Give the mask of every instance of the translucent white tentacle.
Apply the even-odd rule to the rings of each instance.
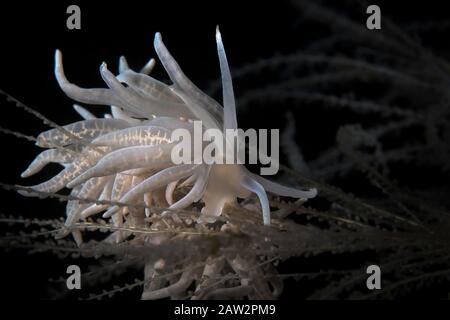
[[[147,63],[140,71],[140,73],[144,74],[149,75],[153,69],[156,63],[155,59],[151,58]]]
[[[221,128],[221,124],[223,120],[223,111],[218,103],[204,93],[189,80],[182,71],[178,64],[169,52],[162,41],[161,33],[156,33],[154,43],[155,50],[168,74],[175,86],[176,92],[189,108],[192,113],[199,119],[202,120],[207,128]]]
[[[216,32],[216,40],[221,72],[223,92],[224,121],[224,129],[237,129],[237,122],[235,101],[233,88],[231,75],[225,51],[222,41],[221,34],[217,25]]]
[[[187,207],[193,203],[199,201],[205,189],[208,179],[210,170],[210,166],[205,166],[198,175],[197,179],[190,191],[182,198],[173,204],[168,208],[174,210],[179,209],[183,209]]]
[[[187,108],[182,104],[168,101],[157,100],[148,96],[144,97],[140,94],[132,87],[125,88],[120,82],[107,68],[106,64],[104,63],[100,66],[100,71],[103,79],[106,83],[117,95],[121,100],[123,105],[130,109],[132,111],[144,117],[152,119],[152,115],[167,116],[189,117],[192,115]]]
[[[21,175],[22,178],[28,177],[33,175],[37,173],[49,163],[60,163],[60,164],[72,162],[75,157],[74,153],[60,149],[49,149],[40,153],[24,172]]]
[[[175,181],[186,177],[192,174],[199,165],[179,165],[162,170],[154,175],[146,179],[128,192],[120,199],[120,202],[125,203],[133,203],[133,200],[139,197],[144,195],[146,192],[150,192],[162,187],[173,181]],[[118,210],[117,205],[107,211],[103,216],[105,218],[109,217],[113,214]]]
[[[151,169],[154,168],[159,168],[171,163],[171,150],[175,144],[161,144],[163,145],[151,146],[140,146],[128,147],[117,150],[110,153],[101,158],[95,166],[79,176],[68,184],[69,189],[93,177],[109,175],[132,169],[143,168]]]
[[[266,179],[260,176],[250,173],[248,173],[253,179],[257,181],[263,186],[266,191],[277,195],[290,197],[297,198],[307,198],[305,199],[314,198],[317,194],[317,188],[312,188],[308,190],[300,190],[293,188],[284,186],[275,182]]]
[[[91,198],[96,199],[102,191],[102,190],[108,181],[108,177],[101,177],[99,178],[95,178],[91,179],[84,184],[80,191],[77,195],[77,197],[83,199],[87,198]],[[80,219],[82,210],[89,205],[85,203],[78,203],[69,211],[65,222],[65,226],[70,227]]]
[[[247,176],[242,177],[242,184],[245,188],[254,193],[257,195],[260,201],[262,209],[263,215],[263,221],[266,226],[270,225],[270,208],[269,203],[266,192],[263,186],[255,180]]]
[[[178,104],[183,104],[182,100],[178,97],[168,85],[149,76],[144,74],[137,73],[132,70],[127,70],[117,76],[117,80],[126,84],[132,87],[136,90],[143,95],[159,101],[162,100],[162,101],[171,102]],[[179,107],[187,110],[187,106],[180,106]]]
[[[121,56],[119,59],[119,73],[125,72],[125,71],[130,69],[130,68],[126,59],[125,56]]]
[[[146,145],[150,146],[162,144],[171,142],[170,137],[170,131],[162,127],[150,126],[137,126],[129,128],[112,132],[101,136],[92,141],[92,145],[103,146],[109,146],[115,148],[133,146],[142,145]]]
[[[64,126],[63,129],[82,140],[90,141],[102,135],[110,132],[116,130],[127,128],[129,125],[126,121],[118,119],[91,119],[89,120],[83,120]],[[73,141],[73,138],[60,129],[56,128],[41,133],[37,138],[37,145],[41,147],[51,147],[55,145],[64,146],[70,143],[75,143],[78,141]]]
[[[55,56],[55,74],[57,81],[59,85],[66,95],[75,100],[84,103],[88,104],[111,105],[120,105],[121,101],[116,97],[114,95],[111,90],[107,89],[98,88],[94,89],[89,89],[81,88],[69,82],[66,77],[64,73],[63,65],[62,60],[62,55],[60,51],[56,49]]]
[[[94,159],[90,158],[86,158],[81,161],[74,163],[70,165],[64,169],[58,174],[51,179],[45,182],[32,186],[28,187],[38,192],[53,193],[57,192],[62,189],[72,180],[82,172],[83,172],[92,165]],[[25,196],[36,196],[35,194],[24,191],[19,191],[19,193]]]
[[[87,120],[91,119],[95,119],[96,117],[89,111],[83,107],[77,104],[74,104],[73,107],[76,112],[82,117]]]

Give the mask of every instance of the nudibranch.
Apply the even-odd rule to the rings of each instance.
[[[100,74],[108,88],[81,88],[69,82],[64,74],[61,51],[57,50],[55,54],[55,74],[59,85],[66,95],[80,103],[92,105],[105,105],[110,107],[110,113],[99,119],[81,105],[73,106],[84,120],[43,132],[38,136],[37,145],[47,149],[38,155],[28,168],[23,172],[22,177],[27,177],[36,173],[49,163],[59,163],[65,167],[61,172],[49,180],[29,188],[42,193],[55,193],[64,188],[69,188],[73,197],[113,201],[129,204],[142,204],[150,207],[154,202],[165,203],[168,210],[185,209],[197,202],[204,203],[200,216],[219,216],[226,204],[256,194],[261,205],[264,225],[270,225],[270,208],[266,191],[281,196],[306,199],[316,197],[316,189],[299,190],[281,185],[252,173],[242,164],[173,164],[170,153],[176,144],[171,138],[171,133],[178,128],[193,129],[193,120],[200,120],[205,128],[226,129],[237,129],[236,108],[231,75],[220,32],[216,29],[216,38],[223,92],[223,107],[203,92],[187,78],[164,44],[160,33],[155,33],[154,48],[172,83],[168,85],[149,76],[155,64],[153,58],[138,72],[132,70],[124,57],[120,58],[118,76],[111,73],[104,62],[100,68]],[[65,225],[69,228],[79,221],[95,214],[103,213],[103,218],[111,218],[115,225],[124,225],[129,211],[126,207],[70,200],[67,205]],[[187,187],[189,191],[179,199],[174,199],[174,190]],[[149,210],[145,208],[145,215],[150,215]],[[82,235],[74,233],[76,238]]]

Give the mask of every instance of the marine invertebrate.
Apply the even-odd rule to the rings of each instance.
[[[109,88],[83,89],[69,82],[64,74],[61,51],[57,50],[55,56],[55,75],[62,90],[70,97],[82,103],[110,106],[112,112],[99,119],[79,104],[73,107],[85,120],[42,132],[37,138],[37,146],[48,149],[39,154],[21,176],[28,177],[38,172],[50,162],[62,164],[65,168],[50,180],[31,187],[31,191],[20,191],[23,195],[52,194],[66,187],[72,190],[66,208],[65,228],[56,236],[61,239],[71,233],[79,246],[83,244],[82,230],[73,227],[80,221],[104,211],[103,218],[111,218],[111,225],[118,229],[105,239],[105,243],[119,243],[132,238],[133,232],[122,230],[128,228],[145,228],[158,229],[167,220],[157,220],[161,217],[170,217],[173,227],[186,224],[176,216],[177,210],[189,208],[196,202],[204,203],[201,213],[193,218],[196,225],[215,223],[227,204],[235,203],[237,198],[248,198],[253,192],[258,197],[263,216],[264,225],[270,225],[270,210],[267,192],[282,196],[306,199],[314,197],[317,189],[301,190],[283,186],[252,173],[241,164],[173,163],[172,154],[177,145],[172,136],[174,130],[183,128],[191,132],[195,129],[193,121],[200,120],[204,128],[218,130],[237,129],[236,111],[231,76],[220,33],[217,28],[216,38],[223,88],[223,107],[196,87],[184,74],[165,46],[159,33],[155,34],[154,47],[173,84],[169,86],[149,76],[155,63],[153,59],[138,73],[130,69],[124,57],[120,59],[119,74],[115,77],[104,62],[100,68],[100,74]],[[262,276],[260,268],[251,271],[258,257],[254,254],[242,256],[234,254],[207,256],[203,266],[187,268],[175,282],[165,288],[165,281],[153,282],[148,289],[144,289],[143,298],[181,297],[195,278],[202,279],[193,297],[209,297],[199,289],[212,285],[210,277],[232,269],[244,281],[237,287],[222,286],[211,294],[216,297],[253,295],[260,298],[278,296],[281,292],[280,284]],[[173,238],[165,234],[135,236],[133,241],[140,243],[161,244]],[[152,259],[146,262],[146,278],[153,278],[167,262],[162,258],[156,261]],[[235,228],[229,224],[221,225],[211,230],[225,231]],[[248,277],[256,277],[253,287],[248,284]],[[231,143],[223,133],[223,140],[216,143]],[[268,281],[274,282],[270,291]],[[226,151],[219,155],[226,158]],[[256,152],[250,145],[250,152]],[[83,201],[89,198],[95,202]],[[155,206],[165,210],[156,210]]]
[[[300,203],[286,203],[268,194],[272,211],[271,228],[263,227],[258,199],[251,197],[236,206],[226,206],[215,223],[201,222],[198,209],[202,204],[161,214],[169,205],[165,197],[166,187],[153,191],[152,201],[162,209],[135,204],[126,208],[122,227],[103,220],[94,215],[73,225],[72,231],[82,230],[83,242],[78,249],[70,238],[55,240],[52,236],[64,223],[53,218],[61,216],[62,209],[51,210],[54,200],[21,199],[14,194],[5,196],[4,204],[14,206],[14,212],[7,216],[0,214],[0,225],[6,227],[0,238],[0,247],[48,252],[55,255],[24,256],[29,265],[37,266],[41,263],[46,272],[36,272],[35,278],[44,280],[34,286],[16,269],[25,263],[6,253],[2,261],[11,268],[5,272],[2,288],[10,297],[12,290],[5,284],[11,278],[19,296],[45,296],[43,283],[47,283],[48,273],[53,278],[62,275],[62,288],[52,298],[86,297],[87,293],[99,293],[93,297],[139,297],[142,290],[121,290],[144,285],[145,298],[168,296],[202,298],[227,297],[273,297],[275,292],[266,289],[268,277],[287,279],[282,298],[319,298],[323,299],[407,297],[411,294],[447,298],[449,280],[448,193],[448,121],[446,67],[428,46],[405,42],[410,34],[390,29],[388,8],[384,7],[384,30],[381,34],[362,29],[358,13],[365,12],[364,4],[328,4],[295,0],[301,20],[290,14],[293,8],[285,4],[283,19],[296,18],[291,28],[285,24],[272,24],[273,7],[251,24],[264,36],[283,33],[276,46],[264,45],[267,51],[255,46],[255,61],[234,62],[242,67],[232,71],[239,109],[239,122],[242,126],[254,123],[266,127],[285,122],[286,112],[291,114],[283,145],[286,163],[303,174],[285,170],[284,180],[315,186],[321,190],[319,199],[304,206]],[[83,291],[67,292],[62,264],[79,264],[83,274]],[[382,268],[383,290],[368,292],[366,286],[366,266],[375,263]],[[34,100],[35,90],[41,93],[43,88],[31,81],[20,88],[20,100],[33,105],[42,112],[47,109]],[[172,203],[189,193],[192,184],[182,181],[167,187]],[[2,176],[2,182],[17,182],[17,172],[25,165],[5,157],[8,168]],[[13,76],[23,65],[6,64],[3,72],[10,85],[0,85],[9,92],[18,87]],[[31,122],[24,128],[24,120],[7,113],[3,119],[14,129],[13,119],[20,120],[16,128],[23,134],[43,131],[34,129]],[[100,201],[98,197],[80,202],[95,209],[109,209],[116,201]],[[50,197],[77,204],[77,198],[53,193]],[[233,22],[239,35],[246,39],[247,26]],[[241,14],[248,21],[244,11],[223,13],[226,17]],[[122,231],[102,242],[107,232]],[[269,261],[281,261],[274,272]],[[209,92],[221,87],[221,82],[209,82],[214,85]],[[87,117],[91,117],[86,109],[76,108]],[[320,134],[309,134],[316,131],[317,124],[321,125]],[[4,107],[14,107],[12,103],[1,101]],[[56,116],[65,111],[50,110]],[[298,52],[292,52],[292,45],[298,46]],[[304,29],[314,30],[305,36]],[[237,269],[236,260],[244,263]],[[133,26],[122,22],[122,28]],[[139,280],[128,285],[136,276]]]
[[[194,85],[184,74],[165,46],[159,33],[155,35],[154,47],[173,84],[169,86],[147,75],[155,64],[153,59],[138,73],[130,69],[124,57],[120,60],[120,74],[116,77],[107,68],[105,62],[100,66],[100,74],[110,89],[82,89],[69,82],[64,74],[61,53],[57,50],[55,56],[55,75],[62,90],[70,97],[79,102],[111,106],[111,114],[99,120],[78,104],[75,108],[85,120],[47,131],[38,136],[37,146],[51,148],[39,154],[22,176],[27,177],[37,172],[49,162],[65,164],[65,169],[48,181],[31,187],[36,191],[54,193],[65,187],[73,188],[71,195],[79,197],[118,201],[126,204],[143,203],[149,206],[155,199],[155,192],[164,187],[169,210],[183,209],[200,200],[205,204],[201,213],[212,217],[220,215],[225,204],[235,201],[237,197],[244,198],[255,192],[261,203],[265,226],[270,224],[270,209],[266,191],[279,195],[297,198],[313,198],[317,193],[315,189],[302,191],[280,185],[253,174],[240,164],[188,164],[174,165],[171,156],[176,143],[171,138],[172,131],[181,127],[193,131],[192,120],[201,120],[204,127],[222,130],[237,129],[237,123],[234,96],[230,72],[220,33],[217,28],[216,37],[223,87],[223,108]],[[66,226],[70,227],[79,220],[108,209],[102,217],[123,221],[127,209],[116,206],[109,208],[99,205],[86,206],[79,203],[68,202]],[[177,201],[173,201],[173,193],[178,186],[193,186],[186,195]],[[81,241],[79,234],[76,238]]]

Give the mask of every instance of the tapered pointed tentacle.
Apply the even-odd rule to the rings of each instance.
[[[130,68],[126,59],[125,56],[121,56],[119,59],[119,73],[122,73],[128,70],[130,70]]]
[[[132,186],[133,180],[133,176],[119,173],[116,176],[111,194],[111,200],[114,201],[118,201],[129,191]],[[125,212],[126,208],[121,208],[117,214]]]
[[[92,145],[101,146],[109,146],[114,148],[118,148],[131,146],[144,145],[152,146],[171,142],[170,137],[170,131],[162,127],[150,126],[137,126],[135,127],[128,128],[121,130],[112,132],[101,136],[92,141]]]
[[[96,119],[96,116],[94,115],[89,111],[83,107],[77,104],[74,104],[73,107],[76,112],[82,117],[86,120],[95,119]]]
[[[146,192],[150,192],[157,189],[162,187],[173,181],[181,179],[191,175],[199,165],[180,165],[164,169],[146,179],[128,192],[120,199],[120,202],[125,203],[132,203],[133,200],[139,197],[144,195]],[[107,211],[104,215],[104,217],[108,217],[117,211],[118,207],[116,206]]]
[[[83,238],[82,235],[81,230],[73,230],[72,232],[72,236],[74,240],[78,247],[80,247],[81,246],[83,242]]]
[[[68,216],[73,209],[79,204],[79,201],[77,200],[70,200],[67,202],[66,209],[66,216]],[[77,197],[79,192],[80,192],[83,187],[84,186],[80,185],[72,189],[70,193],[70,196],[75,197]]]
[[[269,203],[266,192],[263,186],[254,179],[253,179],[248,176],[244,176],[242,179],[242,184],[245,188],[254,193],[257,195],[260,201],[262,209],[263,215],[263,219],[264,225],[270,225],[270,208]]]
[[[102,200],[109,201],[110,201],[112,196],[112,191],[114,184],[116,175],[112,175],[105,178],[107,178],[107,181],[103,188],[100,195],[99,200],[104,201]]]
[[[99,195],[107,181],[107,177],[102,177],[100,178],[95,178],[90,180],[83,185],[80,190],[76,195],[79,199],[95,198]],[[66,211],[67,215],[65,223],[65,227],[71,227],[78,222],[84,209],[90,205],[88,203],[78,201],[70,201],[73,203],[69,206],[68,206]],[[64,229],[56,235],[57,239],[63,238],[72,232],[73,235],[78,245],[80,245],[82,241],[81,234],[75,233],[69,229]]]
[[[111,90],[98,88],[94,89],[89,89],[81,88],[69,82],[66,77],[64,73],[62,61],[62,55],[60,51],[56,49],[55,56],[55,75],[59,85],[66,95],[75,100],[84,103],[88,104],[109,105],[120,105],[121,100],[114,96],[113,92]]]
[[[247,174],[262,185],[266,191],[280,196],[285,196],[295,198],[307,198],[305,199],[314,198],[317,194],[317,188],[312,188],[308,190],[300,190],[293,188],[284,186],[275,182],[266,179],[258,175],[253,174],[249,172]]]
[[[205,189],[208,179],[210,170],[210,166],[206,166],[201,168],[200,168],[197,179],[190,191],[182,198],[170,206],[169,209],[175,210],[178,209],[183,209],[187,207],[193,203],[199,201]]]
[[[41,152],[29,166],[21,175],[22,178],[28,177],[33,175],[37,173],[49,163],[61,163],[59,164],[68,163],[73,161],[76,155],[68,150],[66,151],[62,149],[49,149]]]
[[[101,64],[100,69],[100,73],[103,79],[108,86],[115,95],[120,101],[119,103],[113,105],[119,105],[123,106],[126,111],[131,113],[137,116],[151,119],[153,114],[151,109],[148,108],[148,101],[143,101],[144,99],[134,92],[129,88],[125,88],[120,82],[107,68],[106,62]]]
[[[103,189],[98,199],[100,201],[107,200],[107,201],[111,200],[113,186],[115,181],[116,176],[112,176],[108,177],[101,177],[103,178],[107,181],[104,185]],[[83,209],[80,214],[80,218],[85,219],[90,216],[98,213],[107,209],[110,206],[107,204],[99,204],[95,203]],[[94,178],[87,181],[83,186],[87,183],[95,179],[102,179],[100,178]]]
[[[129,222],[130,226],[137,226],[139,225],[138,221],[143,219],[143,217],[146,213],[146,208],[140,208],[135,205],[145,205],[146,201],[145,193],[143,197],[139,197],[134,201],[132,202],[130,207],[121,207],[115,206],[111,208],[103,214],[103,217],[111,217],[125,210],[129,211],[131,215],[131,219]],[[144,176],[140,175],[132,176],[130,187],[128,191],[133,189],[145,180]],[[119,202],[123,199],[124,195],[122,194],[121,198],[118,200]]]
[[[108,177],[101,177],[99,178],[94,178],[89,180],[85,183],[77,195],[77,197],[81,199],[85,199],[89,198],[96,199],[100,194],[110,178]],[[77,204],[67,213],[67,217],[65,222],[65,226],[68,227],[73,226],[73,224],[77,222],[81,217],[81,213],[85,208],[89,206],[89,204],[82,202],[77,201]]]
[[[155,59],[151,58],[146,64],[140,71],[140,73],[144,74],[149,75],[153,69],[156,63]]]
[[[110,153],[101,158],[95,166],[79,176],[68,184],[68,187],[73,187],[93,177],[109,175],[132,169],[143,168],[151,169],[154,168],[161,168],[171,163],[171,151],[174,145],[173,143],[154,146],[140,146],[128,147],[117,150]]]
[[[220,65],[222,82],[223,92],[224,123],[224,129],[237,129],[237,122],[235,101],[231,75],[225,51],[222,41],[221,34],[218,27],[216,29],[216,37],[217,47]]]
[[[82,140],[87,142],[97,138],[97,137],[115,130],[123,129],[129,127],[129,125],[126,121],[118,119],[91,119],[76,122],[63,127],[66,131]],[[56,128],[44,132],[39,135],[37,139],[37,145],[41,147],[50,147],[55,145],[64,146],[71,143],[75,143],[72,138],[63,131]]]
[[[213,99],[204,93],[188,79],[167,49],[164,44],[160,33],[156,33],[154,43],[155,50],[163,65],[177,90],[176,92],[187,105],[192,113],[199,119],[203,121],[208,128],[220,128],[223,120],[223,111],[220,105]]]
[[[110,206],[106,204],[93,204],[89,206],[81,211],[80,217],[81,219],[85,219],[91,216],[99,213],[105,210]]]
[[[32,186],[28,187],[38,192],[53,193],[57,192],[62,189],[73,179],[92,165],[92,159],[84,159],[84,160],[74,163],[70,165],[64,169],[58,174],[51,179],[45,182]],[[19,193],[25,196],[35,196],[35,194],[24,191],[19,191]]]
[[[168,102],[172,102],[176,104],[182,104],[183,102],[177,95],[173,93],[172,89],[166,84],[155,79],[147,75],[134,72],[133,70],[127,70],[117,76],[117,80],[126,84],[132,87],[142,94],[156,100],[160,100]],[[181,108],[187,109],[187,107],[183,105],[180,105]]]
[[[106,64],[104,62],[100,69],[102,77],[106,83],[116,94],[122,101],[122,104],[131,111],[143,117],[152,119],[152,115],[167,116],[189,117],[191,114],[187,108],[182,104],[174,102],[157,100],[152,98],[149,96],[144,96],[138,92],[131,86],[127,88],[123,86],[120,82],[107,68]]]

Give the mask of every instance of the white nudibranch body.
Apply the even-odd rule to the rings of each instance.
[[[171,160],[171,151],[175,144],[170,138],[173,131],[178,128],[192,129],[192,120],[200,120],[206,129],[211,128],[222,130],[237,129],[236,109],[231,76],[220,33],[217,28],[216,38],[223,88],[223,107],[199,89],[187,78],[165,46],[159,33],[155,35],[154,48],[173,85],[167,85],[149,76],[155,62],[152,58],[139,72],[131,71],[124,57],[120,58],[118,75],[114,76],[103,62],[100,68],[100,73],[108,88],[83,89],[69,82],[64,74],[61,51],[57,50],[55,56],[55,75],[60,86],[67,96],[81,103],[110,106],[111,113],[99,119],[79,104],[73,107],[85,120],[41,133],[38,137],[37,145],[48,149],[40,153],[21,177],[27,177],[36,173],[49,163],[60,163],[65,168],[51,180],[30,187],[38,192],[55,193],[64,188],[72,188],[71,195],[78,198],[85,198],[151,206],[153,202],[165,206],[169,209],[184,209],[199,201],[204,204],[200,215],[219,216],[227,203],[256,194],[261,204],[264,225],[270,225],[270,208],[266,192],[294,198],[313,198],[318,192],[314,189],[303,191],[283,186],[251,173],[241,164],[184,164],[174,165]],[[70,227],[79,220],[104,211],[103,217],[111,217],[115,225],[123,225],[130,208],[101,204],[90,204],[73,200],[68,202],[66,212],[66,226]],[[190,187],[189,191],[178,200],[172,194],[180,187]],[[74,232],[75,237],[79,243],[82,235]],[[145,214],[151,214],[147,208]]]

